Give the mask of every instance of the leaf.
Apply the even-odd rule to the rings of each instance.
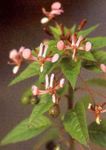
[[[91,52],[79,51],[78,55],[78,59],[79,58],[92,61],[96,61],[92,53]]]
[[[84,95],[86,96],[81,97],[79,101],[81,101],[83,103],[85,110],[88,110],[88,105],[90,102],[90,96],[88,95]]]
[[[50,29],[55,39],[59,39],[61,34],[61,31],[59,26],[53,27],[54,26],[50,26]]]
[[[77,79],[80,72],[81,65],[81,61],[74,62],[74,61],[69,62],[67,59],[65,59],[61,62],[62,66],[61,64],[62,71],[65,76],[67,79],[71,84],[74,90],[76,83]]]
[[[78,102],[73,110],[69,111],[66,116],[64,121],[64,125],[66,130],[72,137],[73,138],[75,139],[82,144],[86,146],[87,146],[87,142],[89,138],[87,126],[85,113],[85,109],[83,104],[82,102]]]
[[[97,61],[99,63],[104,63],[105,65],[106,61],[106,51],[99,50],[96,50],[92,51],[94,57]]]
[[[106,87],[106,79],[94,78],[92,79],[87,80],[87,83],[93,86],[99,86]]]
[[[39,116],[48,111],[49,109],[52,105],[52,100],[50,95],[43,95],[42,97],[41,95],[40,103],[34,107],[30,116],[29,121],[29,125]]]
[[[29,78],[34,76],[38,74],[39,74],[39,66],[37,62],[33,62],[35,63],[32,63],[29,65],[28,66],[25,70],[20,73],[17,77],[10,82],[9,86],[13,85],[22,81]]]
[[[35,119],[31,127],[28,126],[28,121],[30,120],[26,119],[24,120],[20,123],[10,132],[8,134],[1,142],[1,145],[5,145],[7,144],[14,143],[18,142],[25,141],[34,137],[38,135],[50,126],[51,123],[50,122],[47,118],[48,117],[43,116],[39,116],[39,117]]]
[[[106,120],[104,120],[104,122],[103,120],[99,126],[96,122],[94,122],[89,126],[89,130],[90,140],[94,143],[100,146],[105,147],[106,147]]]
[[[74,24],[71,29],[71,34],[75,34],[74,33],[76,29],[76,24]]]
[[[97,37],[93,38],[88,38],[87,40],[91,42],[93,46],[93,49],[98,49],[102,48],[106,46],[106,37]]]
[[[84,37],[88,36],[88,35],[96,29],[99,25],[97,25],[99,24],[95,25],[87,29],[83,30],[78,33],[78,35],[82,35]]]

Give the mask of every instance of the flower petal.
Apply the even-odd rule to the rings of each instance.
[[[22,53],[23,58],[25,59],[29,59],[31,55],[31,50],[29,49],[24,49],[24,51]]]
[[[100,67],[101,70],[105,73],[106,73],[106,65],[105,64],[101,64]]]
[[[64,43],[61,39],[57,44],[58,51],[59,50],[63,50],[65,48],[65,44]]]
[[[52,58],[52,63],[56,62],[59,58],[59,54],[55,54]]]
[[[92,46],[91,42],[87,42],[85,46],[85,50],[88,51],[90,51],[92,47]]]
[[[60,9],[61,7],[61,3],[59,2],[55,2],[51,5],[51,9]]]

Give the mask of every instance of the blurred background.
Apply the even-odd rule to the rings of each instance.
[[[20,104],[20,97],[25,89],[32,85],[32,84],[35,79],[30,79],[17,85],[12,87],[8,87],[10,80],[14,77],[12,73],[12,68],[7,64],[9,51],[14,48],[18,49],[20,46],[24,46],[33,49],[41,43],[42,39],[46,38],[46,34],[43,32],[42,27],[39,20],[43,17],[41,10],[42,6],[49,8],[53,0],[0,0],[0,140],[19,122],[24,118],[28,116],[31,111],[31,106],[24,106]],[[59,0],[62,4],[65,12],[62,16],[58,17],[59,22],[61,22],[68,26],[75,24],[73,23],[79,23],[85,17],[88,21],[88,25],[85,27],[96,24],[100,23],[100,27],[97,30],[93,32],[92,36],[98,35],[101,36],[106,35],[106,0],[91,0],[93,1],[87,0]],[[12,145],[8,145],[0,148],[0,150],[31,150],[33,146],[40,138],[40,137],[31,140],[27,142],[20,143]],[[96,148],[94,144],[92,150],[103,150],[103,148],[97,147]]]

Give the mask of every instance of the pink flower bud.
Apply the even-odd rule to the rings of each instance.
[[[88,51],[90,51],[92,47],[92,44],[89,42],[87,42],[85,46],[85,50]]]
[[[106,65],[105,64],[101,64],[100,67],[101,70],[105,73],[106,73]]]
[[[58,51],[59,50],[63,50],[65,48],[65,44],[64,43],[61,39],[57,44]]]
[[[22,53],[23,58],[25,59],[29,59],[31,55],[31,50],[29,49],[24,49],[24,51]]]
[[[55,62],[59,59],[59,54],[55,54],[52,58],[52,62],[54,63]]]
[[[54,9],[60,9],[61,7],[61,3],[59,2],[54,2],[51,6],[52,11]]]

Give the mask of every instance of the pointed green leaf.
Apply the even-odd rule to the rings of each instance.
[[[97,62],[101,64],[102,63],[106,64],[104,63],[106,63],[106,51],[99,50],[96,50],[92,51],[94,57],[97,61]]]
[[[106,147],[106,120],[104,120],[104,122],[103,120],[99,126],[96,122],[93,122],[89,127],[89,133],[91,141],[96,144],[103,147]]]
[[[39,66],[37,62],[33,62],[35,63],[32,63],[29,65],[28,66],[25,70],[20,73],[16,78],[15,76],[15,80],[14,78],[9,85],[10,85],[10,86],[20,82],[24,80],[34,76],[38,74],[39,74]]]
[[[95,25],[87,29],[83,30],[78,33],[78,35],[82,35],[84,37],[88,36],[88,35],[94,31],[99,25]]]
[[[20,123],[10,132],[8,134],[1,142],[1,145],[5,145],[7,144],[14,143],[18,142],[25,141],[32,138],[37,136],[38,135],[50,126],[51,123],[50,122],[47,118],[48,117],[43,116],[39,116],[39,117],[35,119],[33,123],[32,123],[30,127],[29,128],[28,123],[29,119],[26,119]]]
[[[65,76],[69,82],[70,82],[74,90],[77,80],[78,76],[80,72],[81,65],[81,61],[77,61],[77,62],[72,61],[70,62],[69,60],[65,59],[61,62],[62,66],[61,64],[62,71]]]
[[[37,117],[48,111],[49,109],[52,105],[52,100],[50,95],[43,95],[42,97],[41,95],[40,103],[37,104],[33,109],[29,119],[29,124],[30,126],[31,122],[33,122],[36,118]]]
[[[92,53],[91,52],[79,51],[78,56],[78,58],[84,59],[85,60],[96,61]]]
[[[76,24],[74,24],[70,30],[72,35],[73,33],[74,35],[74,33],[76,29]]]
[[[64,125],[66,130],[72,137],[73,138],[75,139],[82,144],[85,144],[83,145],[87,146],[87,143],[89,138],[87,125],[86,121],[85,110],[84,106],[82,102],[78,102],[73,110],[69,111],[66,116],[64,121]]]
[[[92,38],[88,38],[88,42],[89,41],[92,43],[93,49],[97,49],[102,48],[106,46],[106,37],[96,37]]]
[[[54,26],[50,26],[50,29],[55,39],[59,39],[61,34],[61,31],[59,26],[53,27]]]

